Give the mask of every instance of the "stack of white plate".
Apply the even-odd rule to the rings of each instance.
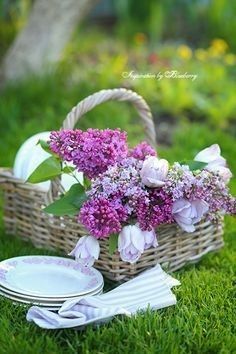
[[[23,180],[27,180],[34,170],[45,160],[51,155],[44,150],[37,144],[40,139],[47,141],[50,135],[50,132],[41,132],[29,138],[22,144],[17,153],[15,159],[13,168],[13,172],[14,176]],[[66,191],[76,182],[76,178],[66,174],[62,174],[62,185]],[[39,188],[45,191],[48,191],[50,184],[49,180],[45,182],[43,182],[36,184]],[[83,174],[77,171],[74,172],[77,179],[83,184]],[[72,164],[66,164],[72,166]]]
[[[0,262],[0,295],[10,299],[17,303],[37,305],[52,310],[58,310],[66,300],[81,297],[87,295],[91,296],[102,293],[104,284],[102,276],[100,272],[92,267],[86,267],[79,263],[71,259],[67,258],[47,256],[24,256],[8,259]]]

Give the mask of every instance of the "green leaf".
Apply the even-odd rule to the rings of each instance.
[[[75,172],[75,167],[69,166],[65,166],[62,170],[63,173],[69,174],[73,172],[74,170]]]
[[[112,234],[109,238],[109,254],[112,255],[115,251],[117,249],[118,243],[118,234]]]
[[[37,144],[38,146],[39,144],[42,148],[44,150],[50,154],[52,154],[50,155],[54,154],[50,148],[49,144],[45,141],[41,139],[40,139]]]
[[[207,163],[193,160],[186,160],[188,161],[184,161],[179,164],[184,165],[188,165],[190,170],[193,171],[197,170],[201,170],[205,168],[204,167],[208,164]]]
[[[73,216],[79,213],[79,209],[80,209],[82,205],[87,199],[88,198],[84,190],[83,186],[80,186],[82,185],[78,183],[73,185],[72,185],[69,191],[59,199],[54,202],[43,209],[45,212],[58,216],[63,216],[67,215],[69,216]]]
[[[90,178],[89,180],[88,178],[84,176],[83,183],[83,184],[85,188],[86,189],[90,188],[91,184]]]
[[[54,156],[51,156],[44,161],[34,170],[32,174],[28,177],[27,182],[33,183],[37,183],[45,181],[50,180],[60,175],[61,175],[61,165],[60,161]]]

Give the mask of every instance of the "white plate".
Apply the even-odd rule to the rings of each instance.
[[[29,138],[22,144],[17,153],[15,159],[13,169],[14,176],[18,178],[25,179],[26,177],[26,173],[29,157],[36,152],[40,151],[44,151],[45,154],[48,155],[41,147],[36,145],[39,139],[48,140],[49,136],[50,136],[50,132],[41,132]]]
[[[79,296],[75,296],[61,297],[55,297],[51,298],[43,297],[38,296],[26,295],[16,292],[10,290],[4,287],[0,286],[0,292],[5,293],[5,294],[30,301],[35,301],[50,302],[51,304],[56,303],[62,303],[67,300],[76,298]],[[104,284],[102,284],[99,288],[91,292],[87,293],[81,296],[91,296],[96,295],[102,291],[103,291]]]
[[[17,153],[15,159],[14,163],[13,172],[14,176],[21,179],[26,180],[39,165],[51,155],[44,150],[43,150],[40,145],[37,145],[39,139],[48,140],[50,136],[50,132],[41,132],[29,138],[22,144]],[[76,182],[75,178],[66,174],[62,174],[62,184],[66,192]],[[43,191],[48,191],[50,186],[50,181],[44,181],[46,182],[37,183],[38,188],[39,186]],[[83,172],[74,171],[75,177],[83,184]],[[66,165],[74,167],[72,163],[67,163]]]
[[[103,278],[100,272],[93,268],[84,266],[71,259],[59,257],[45,256],[23,256],[13,258],[0,262],[0,285],[12,291],[26,295],[30,295],[49,298],[62,298],[76,296],[80,296],[96,290],[103,284]]]
[[[0,291],[0,295],[16,302],[27,304],[38,305],[43,306],[58,307],[62,306],[63,302],[59,303],[50,303],[34,300],[30,300],[19,298],[15,296],[7,294],[1,290]]]
[[[50,307],[50,309],[59,309],[65,301],[58,302],[58,303],[43,301],[37,300],[33,300],[21,298],[20,297],[11,295],[6,293],[1,289],[0,291],[0,295],[14,301],[15,302],[23,304],[27,304],[36,305],[44,307]],[[102,289],[95,294],[93,295],[99,295],[102,293]]]

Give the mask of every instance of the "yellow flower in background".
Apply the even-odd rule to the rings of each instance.
[[[228,65],[232,65],[236,64],[236,56],[234,54],[230,53],[231,54],[226,54],[224,57],[224,62]]]
[[[200,49],[196,49],[194,53],[196,58],[201,61],[203,61],[207,60],[208,56],[208,54],[206,50],[199,48]]]
[[[114,57],[110,64],[112,69],[111,69],[113,73],[118,74],[119,74],[125,70],[128,60],[128,56],[126,55],[121,54],[115,57]]]
[[[139,32],[135,34],[134,38],[134,42],[139,45],[141,45],[147,42],[147,36],[143,33]]]
[[[177,54],[183,59],[187,60],[191,59],[192,55],[192,51],[191,48],[190,48],[186,45],[180,45],[177,50]]]
[[[215,39],[212,41],[208,51],[209,51],[209,54],[213,57],[218,57],[223,55],[227,51],[229,47],[225,40],[221,39],[217,38],[219,39]]]

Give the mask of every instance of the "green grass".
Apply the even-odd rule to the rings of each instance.
[[[234,218],[226,217],[225,246],[221,251],[207,255],[196,265],[190,265],[175,273],[175,277],[181,281],[182,285],[174,290],[178,301],[176,306],[154,312],[148,311],[132,318],[118,317],[111,322],[96,328],[89,326],[83,332],[71,329],[63,330],[43,330],[25,321],[26,308],[13,305],[8,299],[0,298],[0,354],[28,354],[115,353],[125,353],[141,354],[146,353],[177,354],[186,353],[227,354],[236,352],[235,314],[235,298],[236,244],[235,240],[236,224]],[[41,130],[58,128],[62,119],[69,110],[79,99],[94,91],[92,84],[82,88],[70,86],[57,87],[48,79],[47,83],[38,81],[26,84],[19,88],[11,88],[4,92],[0,99],[0,110],[1,114],[0,129],[3,133],[0,140],[1,158],[1,165],[12,165],[16,150],[25,138]],[[175,133],[173,146],[169,148],[159,147],[159,154],[171,161],[192,158],[197,151],[215,142],[219,142],[232,170],[236,175],[236,148],[234,138],[216,129],[210,129],[204,124],[181,123]],[[108,104],[89,114],[87,120],[83,122],[83,127],[93,126],[112,127],[119,126],[130,131],[132,143],[142,138],[141,126],[134,124],[134,113],[125,106]],[[0,259],[29,254],[51,254],[51,252],[36,249],[30,244],[5,234],[2,222],[0,228]],[[236,191],[235,181],[231,183],[232,191]],[[60,78],[56,82],[60,86]]]

